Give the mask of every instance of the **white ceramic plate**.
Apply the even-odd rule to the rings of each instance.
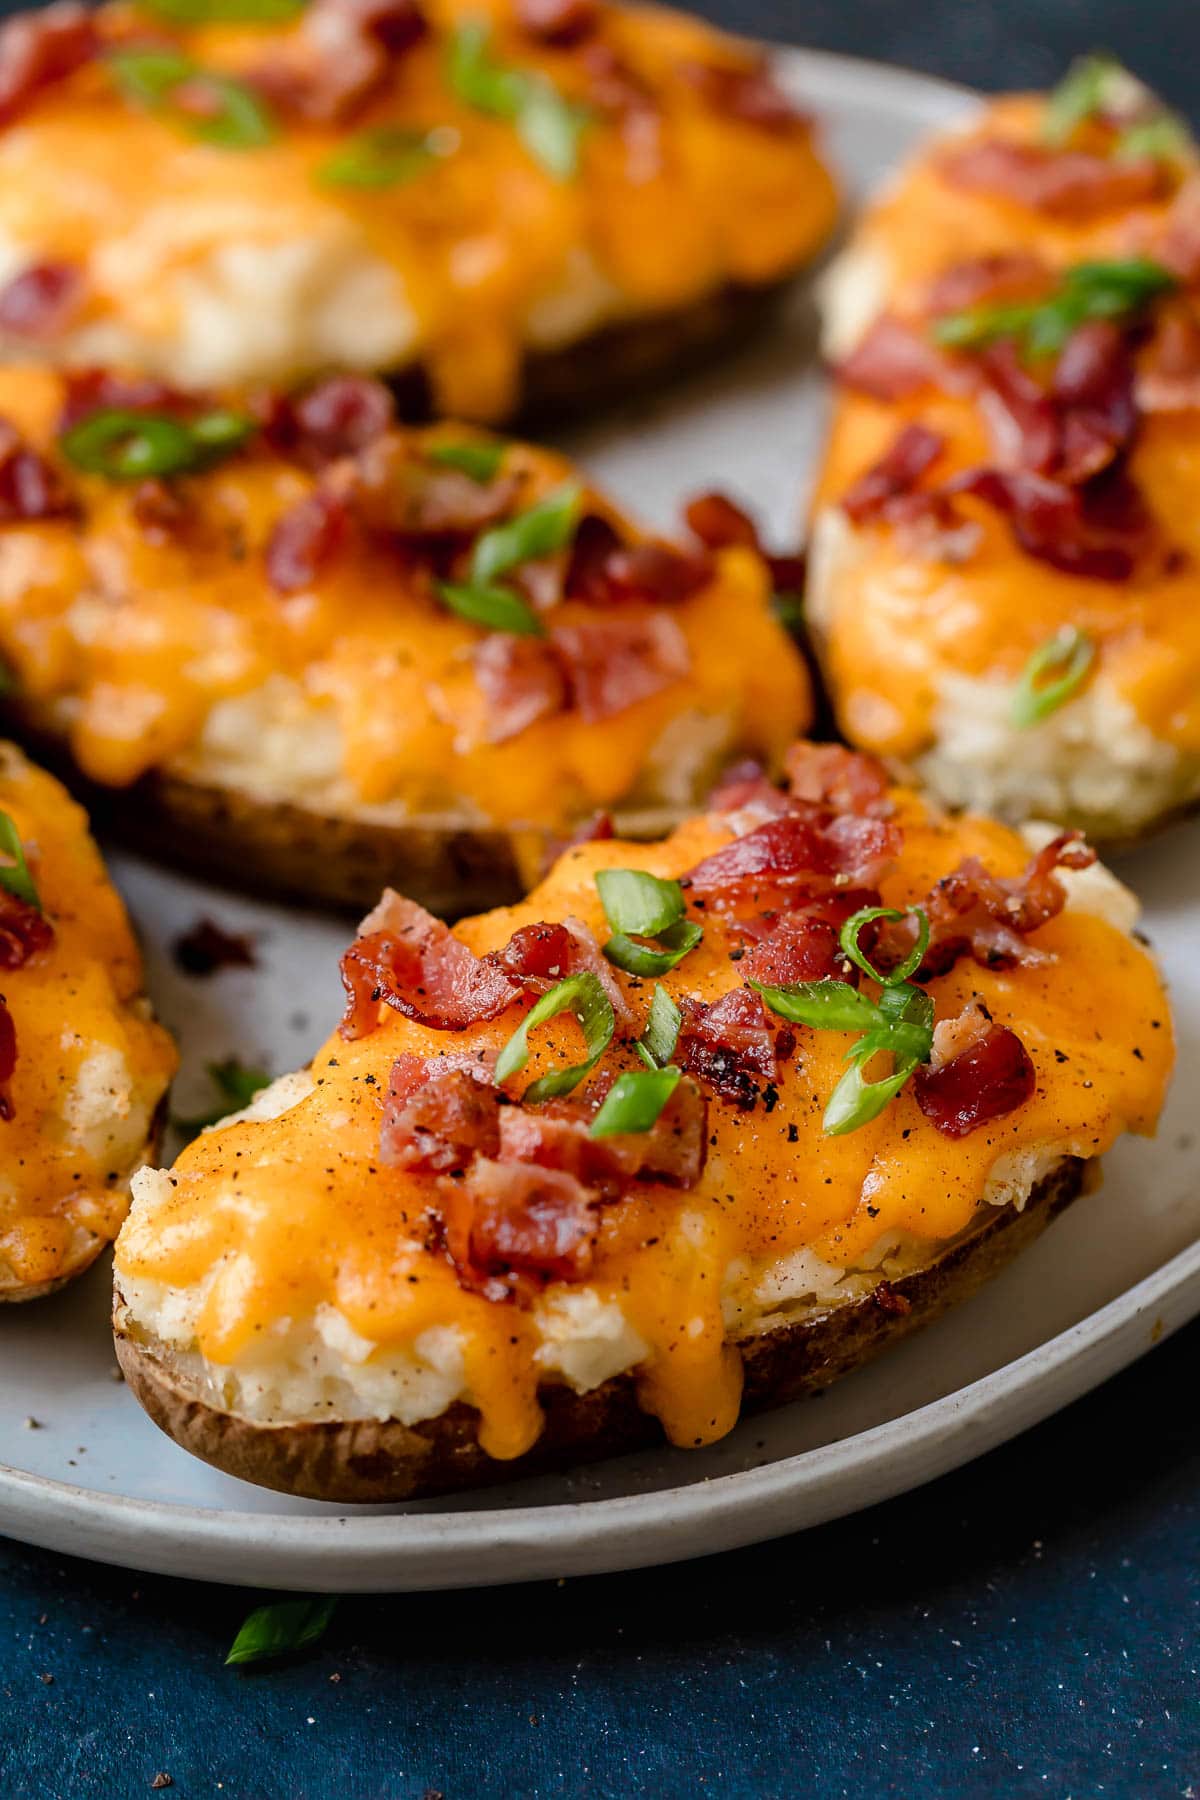
[[[1177,830],[1134,858],[1123,872],[1144,895],[1148,926],[1172,979],[1183,1044],[1174,1100],[1156,1143],[1128,1142],[1107,1160],[1105,1188],[1070,1211],[1028,1254],[969,1304],[825,1396],[749,1422],[702,1454],[663,1450],[447,1501],[348,1510],[271,1495],[205,1468],[157,1433],[115,1377],[107,1327],[108,1267],[55,1299],[0,1316],[0,1529],[34,1543],[144,1569],[259,1586],[338,1591],[451,1587],[635,1567],[732,1547],[819,1522],[911,1487],[992,1447],[1102,1380],[1200,1309],[1200,1159],[1189,1105],[1200,1071],[1200,906],[1193,902],[1200,827]],[[345,926],[253,905],[118,856],[114,870],[146,935],[151,992],[185,1047],[178,1110],[205,1109],[204,1061],[233,1052],[281,1072],[302,1062],[340,1014],[336,965]],[[800,307],[793,327],[668,399],[571,439],[570,446],[641,513],[668,523],[681,496],[716,484],[746,497],[784,538],[792,527],[821,429],[822,391]],[[797,89],[827,120],[832,149],[854,192],[876,181],[922,130],[961,117],[971,97],[927,79],[833,57],[788,53],[785,66]],[[203,912],[258,935],[261,967],[188,982],[171,965],[170,940]]]

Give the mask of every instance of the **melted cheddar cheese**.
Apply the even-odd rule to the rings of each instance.
[[[679,1445],[707,1443],[731,1428],[739,1411],[740,1363],[721,1309],[732,1271],[772,1269],[800,1251],[851,1269],[889,1236],[911,1239],[927,1258],[978,1221],[1004,1170],[1045,1169],[1059,1155],[1098,1156],[1123,1129],[1153,1130],[1172,1062],[1172,1028],[1153,961],[1126,933],[1091,912],[1070,909],[1033,936],[1044,962],[1006,974],[965,962],[930,985],[939,1018],[955,1016],[977,994],[997,1021],[1016,1028],[1036,1067],[1037,1092],[1016,1111],[954,1143],[936,1131],[907,1089],[872,1122],[841,1138],[822,1134],[822,1110],[845,1065],[846,1034],[802,1029],[772,1098],[746,1113],[710,1094],[708,1165],[690,1191],[641,1184],[604,1212],[589,1290],[616,1306],[644,1348],[637,1371],[640,1401]],[[157,1293],[162,1313],[192,1320],[190,1345],[219,1383],[295,1341],[305,1362],[316,1343],[314,1322],[338,1314],[370,1365],[437,1327],[453,1327],[463,1339],[464,1392],[481,1416],[481,1443],[496,1458],[524,1452],[540,1432],[538,1336],[531,1313],[463,1291],[445,1258],[421,1244],[434,1181],[380,1163],[380,1121],[390,1068],[397,1055],[496,1050],[521,1017],[516,1005],[492,1022],[447,1035],[386,1011],[379,1029],[353,1043],[335,1034],[312,1062],[313,1090],[276,1117],[220,1126],[187,1148],[169,1176],[147,1176],[117,1249],[116,1271],[136,1329],[154,1333],[155,1312],[129,1296]],[[501,947],[519,925],[569,916],[606,935],[594,877],[602,867],[637,867],[675,878],[730,837],[726,821],[699,816],[657,846],[596,843],[570,851],[524,904],[465,921],[454,929],[477,953]],[[914,900],[964,856],[978,853],[996,872],[1015,873],[1026,859],[1023,841],[995,823],[930,815],[914,796],[899,797],[906,848],[881,891],[891,906]],[[703,943],[664,979],[673,993],[712,1000],[740,983],[721,920],[708,914]],[[580,1060],[579,1029],[568,1015],[531,1033],[531,1061],[512,1091],[542,1071]],[[619,977],[641,1024],[654,985]],[[605,1066],[638,1067],[629,1045],[615,1045]]]
[[[430,0],[428,36],[400,53],[346,124],[321,124],[281,114],[271,141],[246,148],[213,145],[122,97],[103,58],[41,91],[0,139],[0,266],[13,273],[30,264],[62,261],[85,271],[83,308],[59,339],[38,341],[35,354],[75,362],[124,360],[189,385],[250,379],[289,381],[334,365],[367,370],[422,364],[430,374],[437,411],[491,420],[512,412],[526,350],[570,344],[607,323],[685,308],[728,286],[769,284],[792,272],[820,247],[833,227],[837,197],[803,120],[770,130],[716,107],[686,75],[689,65],[747,68],[748,52],[701,23],[663,10],[606,8],[586,45],[551,49],[522,33],[504,0]],[[448,40],[461,23],[490,20],[495,60],[551,82],[565,102],[588,109],[576,175],[563,178],[528,150],[511,123],[469,105],[448,81]],[[338,19],[273,26],[174,27],[157,14],[118,4],[99,14],[107,48],[148,42],[182,51],[204,70],[235,78],[326,61],[335,78],[356,46],[323,39]],[[435,132],[438,151],[408,178],[383,186],[335,185],[322,171],[359,134],[380,128]],[[647,101],[630,123],[594,103],[589,58],[610,55]]]
[[[232,461],[173,484],[184,513],[180,528],[157,532],[141,523],[136,485],[80,475],[56,456],[55,434],[63,397],[61,378],[49,370],[15,369],[0,374],[0,414],[57,462],[78,500],[78,516],[0,526],[0,652],[28,704],[68,733],[75,760],[92,780],[120,786],[165,763],[194,775],[336,813],[384,808],[383,817],[440,815],[555,831],[600,807],[686,806],[730,755],[750,752],[772,763],[812,715],[809,683],[802,657],[772,612],[769,573],[757,554],[739,547],[718,553],[711,582],[665,609],[686,644],[687,669],[648,696],[595,721],[570,708],[544,716],[505,741],[494,741],[471,659],[485,632],[437,599],[430,563],[384,539],[353,531],[304,590],[280,595],[267,579],[266,550],[279,519],[315,487],[316,478],[255,441]],[[552,453],[514,444],[503,465],[517,484],[513,512],[529,507],[571,474],[569,464]],[[420,447],[464,439],[461,428],[444,426],[412,436]],[[588,493],[586,510],[616,518],[602,498]]]
[[[0,1299],[8,1288],[38,1287],[76,1270],[117,1233],[128,1206],[128,1176],[146,1154],[155,1112],[175,1068],[174,1048],[141,999],[141,962],[121,901],[109,881],[81,810],[52,778],[31,765],[10,745],[0,745],[0,808],[13,819],[54,934],[51,944],[17,969],[0,969],[0,994],[14,1022],[17,1052],[10,1088],[13,1117],[0,1121]]]

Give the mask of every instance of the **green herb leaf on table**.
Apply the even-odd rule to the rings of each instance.
[[[593,1139],[619,1134],[644,1133],[652,1129],[674,1093],[681,1077],[681,1071],[672,1065],[648,1070],[623,1072],[617,1078],[592,1122],[589,1133]]]
[[[949,349],[979,350],[1003,338],[1014,338],[1023,356],[1030,358],[1057,354],[1077,327],[1090,320],[1128,318],[1177,285],[1175,276],[1163,266],[1145,257],[1083,263],[1066,270],[1056,291],[1043,300],[1017,304],[983,305],[943,316],[932,323],[931,332],[936,341]]]
[[[6,811],[0,810],[0,887],[39,912],[43,910],[37,887],[30,871],[18,830],[12,818]]]
[[[1095,659],[1096,647],[1089,634],[1073,626],[1066,626],[1040,645],[1029,658],[1014,690],[1010,704],[1010,720],[1017,729],[1028,729],[1047,718],[1073,697],[1085,681]]]
[[[207,1071],[221,1102],[207,1114],[186,1119],[176,1118],[172,1121],[179,1131],[193,1136],[201,1131],[217,1124],[230,1115],[246,1108],[258,1093],[270,1083],[272,1077],[264,1070],[244,1065],[234,1056],[219,1062],[206,1064]]]
[[[529,1056],[528,1032],[564,1013],[571,1013],[581,1028],[588,1054],[583,1062],[554,1070],[531,1083],[523,1097],[529,1103],[570,1093],[592,1071],[611,1043],[616,1026],[612,1004],[598,977],[591,971],[583,971],[559,982],[539,999],[500,1051],[493,1077],[498,1086],[525,1068]]]
[[[241,1626],[225,1660],[227,1665],[242,1665],[277,1658],[300,1650],[319,1640],[327,1629],[339,1602],[332,1596],[315,1596],[267,1604],[252,1611]]]

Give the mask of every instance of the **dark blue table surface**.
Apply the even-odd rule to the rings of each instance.
[[[223,1668],[223,1654],[248,1604],[242,1592],[129,1575],[0,1542],[0,1797],[134,1796],[169,1775],[171,1794],[250,1800],[394,1800],[717,1795],[740,1799],[897,1796],[1179,1800],[1200,1791],[1200,1683],[1197,1634],[1200,1546],[1199,1325],[1051,1422],[970,1468],[883,1508],[776,1544],[674,1569],[513,1590],[344,1601],[324,1644],[295,1664],[242,1673]],[[1048,82],[1073,50],[1102,42],[1138,68],[1177,105],[1194,110],[1200,15],[1195,0],[706,0],[700,9],[750,32],[908,64],[986,87]]]

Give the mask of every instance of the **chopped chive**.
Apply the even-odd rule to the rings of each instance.
[[[1088,634],[1073,626],[1066,626],[1033,651],[1021,675],[1010,702],[1010,718],[1016,728],[1024,730],[1044,720],[1073,697],[1085,680],[1096,656],[1095,644]]]
[[[240,447],[256,430],[252,420],[224,410],[214,410],[189,423],[164,414],[113,408],[97,410],[67,430],[59,440],[64,453],[79,469],[120,481],[178,474],[206,467]]]
[[[545,628],[535,611],[514,591],[501,585],[481,586],[439,583],[436,589],[443,602],[461,616],[487,628],[520,635],[545,636]]]
[[[1104,52],[1095,52],[1075,59],[1060,82],[1047,99],[1042,128],[1042,141],[1054,147],[1065,145],[1079,125],[1105,109],[1115,86],[1127,84],[1133,79],[1116,59]]]
[[[505,442],[487,443],[462,442],[437,444],[426,452],[430,461],[458,470],[484,486],[493,480],[500,471],[508,446]]]
[[[348,139],[317,168],[317,179],[325,185],[377,189],[384,189],[405,184],[419,177],[438,158],[437,133],[396,126],[380,126],[359,132]]]
[[[119,89],[131,103],[161,116],[174,126],[205,142],[225,148],[251,148],[263,146],[275,137],[275,122],[264,101],[250,87],[226,75],[209,70],[177,51],[147,50],[114,51],[107,59]],[[185,87],[204,94],[209,103],[192,109],[179,104],[176,95]]]
[[[1019,304],[985,305],[942,316],[929,327],[935,340],[949,349],[978,350],[1005,337],[1015,339],[1023,355],[1033,357],[1056,354],[1078,326],[1092,319],[1119,319],[1133,316],[1155,298],[1177,286],[1175,276],[1162,265],[1144,257],[1080,263],[1065,272],[1056,291],[1044,300]]]
[[[595,880],[609,925],[613,930],[653,937],[682,919],[685,911],[685,900],[681,885],[677,880],[663,879],[643,870],[623,869],[603,869],[596,872]]]
[[[555,489],[532,507],[482,534],[475,543],[470,566],[470,584],[474,587],[488,587],[504,574],[528,561],[536,560],[566,548],[574,534],[582,496],[581,485],[576,482],[568,482]]]
[[[603,946],[603,953],[608,960],[625,972],[640,977],[661,976],[677,966],[702,940],[703,928],[694,921],[682,920],[657,934],[652,945],[640,943],[624,933],[613,934]]]
[[[14,821],[7,812],[0,810],[0,887],[39,912],[43,910],[37,887],[29,868],[20,836]]]
[[[930,935],[930,921],[924,909],[917,907],[903,910],[881,907],[861,908],[842,925],[839,941],[844,954],[861,970],[883,986],[897,985],[908,980],[920,965],[927,949]],[[864,926],[876,919],[898,922],[910,916],[918,920],[918,937],[913,949],[903,962],[887,974],[879,972],[860,949],[858,939]]]
[[[495,58],[491,45],[491,24],[483,18],[467,19],[450,35],[446,67],[448,84],[457,97],[476,111],[512,122],[530,154],[558,180],[570,180],[578,171],[580,139],[592,115],[562,96],[546,77],[511,67]]]
[[[902,1088],[920,1064],[928,1060],[932,1049],[933,1002],[925,991],[906,981],[895,981],[884,987],[877,1004],[846,982],[829,979],[774,988],[753,981],[749,984],[778,1016],[819,1029],[863,1031],[846,1054],[851,1066],[835,1088],[827,1104],[822,1126],[827,1135],[843,1135],[874,1119]],[[890,1052],[894,1062],[889,1076],[868,1083],[861,1070],[880,1051]]]
[[[529,1055],[528,1035],[531,1030],[564,1013],[573,1013],[583,1033],[588,1054],[584,1062],[553,1071],[532,1082],[522,1098],[531,1103],[569,1093],[592,1071],[610,1044],[616,1027],[612,1004],[596,974],[585,970],[558,983],[540,998],[502,1049],[495,1065],[494,1079],[498,1086],[525,1068]]]
[[[589,1137],[596,1138],[619,1134],[647,1132],[652,1129],[671,1098],[681,1078],[681,1071],[673,1065],[649,1070],[624,1072],[618,1076],[590,1126]]]
[[[288,22],[297,17],[305,10],[307,0],[138,0],[142,9],[173,23],[187,25],[219,23],[236,23],[273,25]]]
[[[682,1021],[681,1011],[668,990],[663,985],[657,985],[653,994],[646,1025],[634,1048],[648,1068],[661,1068],[669,1065],[675,1051]]]

